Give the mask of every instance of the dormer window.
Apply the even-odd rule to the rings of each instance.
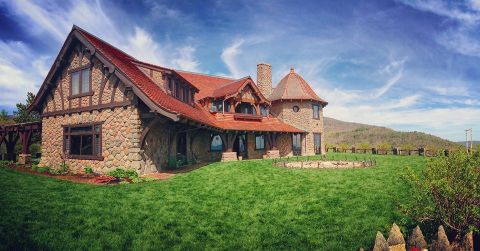
[[[82,69],[74,70],[71,73],[71,80],[70,91],[71,89],[70,96],[73,97],[79,97],[88,95],[92,94],[91,83],[91,78],[90,69],[91,68],[87,67]]]

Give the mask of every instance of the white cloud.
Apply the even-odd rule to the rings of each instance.
[[[236,78],[242,77],[244,74],[243,72],[237,64],[237,55],[241,53],[242,52],[240,47],[241,47],[244,42],[245,41],[241,39],[236,41],[228,47],[224,48],[222,53],[221,56],[222,61],[225,63],[231,75]]]
[[[19,17],[23,26],[33,35],[42,40],[51,40],[52,51],[56,52],[66,38],[68,33],[74,24],[101,38],[115,46],[125,51],[137,59],[164,66],[197,71],[200,63],[195,58],[195,48],[190,45],[181,45],[169,43],[162,44],[156,41],[153,35],[143,28],[135,25],[127,26],[119,26],[107,13],[99,0],[94,2],[85,0],[70,1],[63,5],[53,2],[40,2],[27,0],[19,1],[6,1],[0,0],[13,14]],[[0,93],[9,93],[8,97],[1,98],[0,105],[11,106],[24,100],[27,91],[36,92],[43,81],[50,67],[50,61],[56,56],[49,54],[40,54],[20,41],[0,41]],[[168,16],[173,17],[175,13],[170,10],[164,10]]]
[[[430,12],[440,16],[448,17],[448,18],[463,22],[470,24],[473,24],[480,21],[480,14],[474,11],[469,11],[463,10],[445,2],[440,0],[416,0],[410,1],[406,1],[400,1],[403,3],[417,9]],[[472,7],[478,7],[478,0],[470,1]]]
[[[385,94],[387,92],[401,79],[403,75],[404,65],[406,61],[406,58],[399,60],[393,60],[380,71],[381,73],[385,73],[389,74],[395,71],[396,71],[396,73],[388,79],[384,85],[376,90],[375,91],[373,95],[374,98],[378,98]]]
[[[176,66],[182,70],[198,72],[199,62],[195,59],[194,54],[196,50],[195,48],[190,46],[188,46],[177,49],[177,54],[176,59],[173,60],[173,62]]]

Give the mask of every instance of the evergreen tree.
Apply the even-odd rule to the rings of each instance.
[[[16,103],[17,110],[14,114],[14,121],[17,123],[22,123],[38,121],[40,120],[40,116],[39,116],[38,112],[34,111],[30,112],[27,110],[29,106],[33,101],[36,95],[28,91],[27,96],[26,102],[25,104],[21,103]]]

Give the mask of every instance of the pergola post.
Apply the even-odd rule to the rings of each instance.
[[[281,156],[277,147],[277,143],[278,133],[276,132],[270,132],[265,135],[269,148],[264,156],[264,158],[269,159],[279,158]]]
[[[237,153],[233,151],[234,144],[237,133],[235,133],[227,132],[220,135],[222,139],[223,143],[223,150],[222,154],[221,159],[222,162],[231,161],[236,161],[237,159]]]

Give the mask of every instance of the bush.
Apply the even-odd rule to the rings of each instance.
[[[29,151],[32,157],[38,156],[37,155],[37,153],[41,152],[41,144],[34,143],[29,146]]]
[[[376,147],[380,150],[386,151],[390,149],[391,147],[392,146],[387,143],[383,143],[377,146],[379,147]]]
[[[342,152],[346,152],[347,149],[349,149],[349,145],[346,143],[341,143],[339,146],[339,147]]]
[[[59,169],[61,173],[68,173],[69,169],[68,163],[67,165],[64,161],[63,163],[60,164],[60,168]]]
[[[119,167],[114,170],[107,173],[108,176],[110,176],[118,178],[128,178],[132,179],[138,177],[138,173],[134,170],[125,170]]]
[[[0,168],[8,168],[10,163],[12,162],[10,161],[0,161]]]
[[[87,174],[93,174],[93,170],[92,167],[88,166],[84,167],[84,173]]]
[[[50,171],[49,167],[39,167],[35,170],[38,172],[42,173],[49,172]]]
[[[419,174],[410,170],[406,176],[408,182],[414,190],[413,199],[408,205],[403,205],[403,210],[414,219],[423,223],[437,225],[441,224],[445,226],[458,238],[469,231],[480,232],[480,154],[469,155],[462,151],[457,151],[452,153],[447,157],[444,156],[431,159],[427,164],[426,168]]]

